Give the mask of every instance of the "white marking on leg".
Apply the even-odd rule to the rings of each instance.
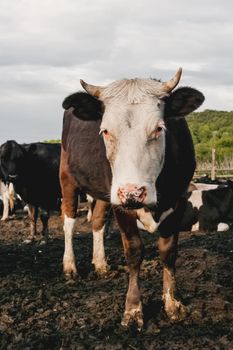
[[[174,306],[174,303],[177,301],[174,299],[174,295],[173,291],[171,294],[170,289],[167,289],[163,294],[162,300],[163,299],[165,305],[165,309],[168,310]]]
[[[107,265],[105,257],[104,242],[104,234],[105,224],[101,229],[97,231],[93,231],[93,257],[92,262],[95,266],[96,271],[103,272],[103,273],[107,271]]]
[[[171,270],[165,267],[164,266],[163,287],[163,294],[162,298],[164,302],[164,307],[167,314],[170,319],[174,321],[184,318],[186,314],[186,310],[185,308],[180,301],[176,299],[174,295],[175,291],[175,280],[174,275]],[[166,272],[166,276],[165,278],[165,274]]]
[[[199,222],[196,222],[193,226],[192,224],[191,232],[198,231],[199,231]]]
[[[186,315],[186,309],[180,301],[175,299],[173,293],[170,292],[170,289],[168,289],[163,295],[164,307],[167,314],[169,318],[173,321],[175,321],[183,319]]]
[[[75,257],[73,249],[73,233],[76,220],[75,218],[70,218],[65,215],[64,222],[64,226],[63,226],[65,237],[65,247],[63,259],[63,265],[64,273],[68,275],[74,274],[78,273],[77,272],[75,261]]]
[[[94,199],[94,198],[87,194],[86,196],[87,198],[87,208],[88,206],[87,221],[90,222],[91,222],[92,217],[93,213],[93,209],[92,207]]]
[[[6,220],[8,218],[9,214],[9,194],[7,189],[3,192],[2,196],[3,202],[3,215],[1,219],[2,220]]]
[[[8,187],[9,197],[9,201],[11,212],[14,208],[14,205],[16,197],[16,195],[13,184],[11,182]]]
[[[92,204],[88,203],[88,209],[87,218],[87,222],[91,222],[92,216],[93,215],[92,208]]]
[[[227,223],[219,223],[217,227],[217,231],[220,232],[228,231],[230,227],[229,226]]]

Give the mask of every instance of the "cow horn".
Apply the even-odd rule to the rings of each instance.
[[[101,91],[105,90],[104,89],[104,87],[97,86],[93,85],[87,83],[81,79],[80,78],[80,83],[86,92],[87,92],[91,95],[97,98],[100,96]]]
[[[179,68],[176,73],[174,77],[170,80],[167,82],[163,83],[163,89],[167,92],[169,93],[170,92],[176,87],[179,82],[179,81],[181,77],[182,72],[182,68]]]

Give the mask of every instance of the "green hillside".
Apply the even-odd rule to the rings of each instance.
[[[227,159],[233,159],[233,111],[230,112],[224,111],[206,110],[202,112],[195,112],[191,114],[187,119],[192,134],[195,147],[197,160],[200,162],[207,161],[211,160],[211,148],[214,147],[216,148],[216,158],[217,162],[222,162]]]

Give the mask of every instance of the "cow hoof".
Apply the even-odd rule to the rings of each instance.
[[[139,331],[141,331],[143,327],[144,324],[143,319],[143,315],[141,310],[137,309],[132,309],[134,310],[126,311],[125,312],[123,318],[121,322],[121,325],[126,328],[134,324],[136,324],[138,332]]]
[[[47,245],[50,239],[50,237],[48,238],[42,238],[39,243],[40,246],[45,245]]]
[[[66,279],[75,279],[77,276],[77,270],[75,264],[72,262],[66,263],[68,262],[64,263],[63,271]]]
[[[73,280],[77,279],[78,275],[77,271],[67,272],[64,271],[64,276],[66,280]]]
[[[98,262],[93,259],[92,262],[92,263],[94,266],[96,274],[101,277],[106,277],[108,275],[110,268],[106,262],[105,260],[101,262],[99,260]]]
[[[180,301],[174,300],[174,303],[168,307],[165,306],[165,310],[167,315],[172,322],[177,322],[183,320],[187,315],[187,310],[186,308]]]
[[[30,238],[25,240],[24,239],[23,244],[30,244],[35,240],[32,238]]]
[[[47,245],[48,241],[47,240],[43,240],[43,239],[39,242],[39,246]]]
[[[102,278],[106,278],[108,276],[110,269],[110,268],[107,264],[103,266],[95,266],[95,271],[99,277],[100,276]]]

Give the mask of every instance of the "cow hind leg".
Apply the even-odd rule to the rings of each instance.
[[[115,214],[121,233],[125,256],[126,258],[129,271],[129,283],[126,298],[124,315],[121,323],[124,327],[128,327],[131,323],[136,323],[138,330],[141,330],[143,326],[143,316],[141,299],[141,295],[139,285],[139,277],[140,267],[143,257],[143,244],[139,234],[136,222],[136,213],[127,211],[119,209],[114,210]]]
[[[76,222],[76,218],[68,217],[65,213],[64,218],[64,223],[63,227],[65,236],[65,246],[63,258],[63,269],[65,276],[69,278],[76,277],[77,273],[77,270],[75,260],[75,256],[73,246],[73,235],[74,227]]]
[[[96,272],[101,275],[105,275],[108,272],[109,268],[106,261],[105,255],[104,242],[104,238],[105,224],[107,211],[109,207],[109,203],[105,202],[101,200],[97,200],[93,211],[92,220],[93,242],[93,256],[92,263],[94,264]]]
[[[163,295],[164,307],[167,314],[171,321],[178,321],[182,319],[186,316],[186,310],[182,303],[175,298],[176,285],[175,276],[175,265],[177,253],[178,233],[166,238],[160,237],[158,243],[160,255],[163,265]]]
[[[65,238],[65,245],[63,259],[63,270],[66,277],[71,278],[77,276],[77,270],[75,260],[75,256],[73,246],[73,233],[75,225],[76,219],[77,210],[78,202],[78,190],[77,185],[75,180],[69,173],[65,163],[64,158],[62,163],[61,161],[60,174],[60,180],[62,192],[62,211],[63,227]]]

